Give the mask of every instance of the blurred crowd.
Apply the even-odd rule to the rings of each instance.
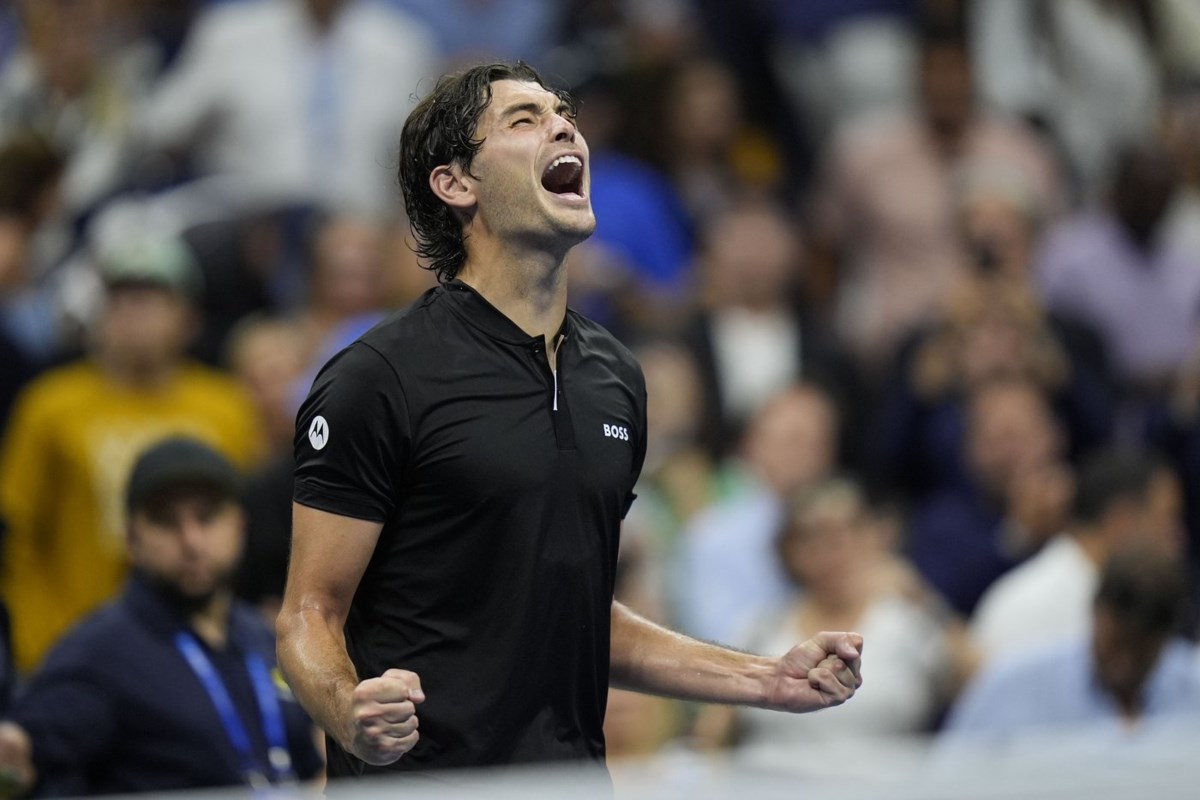
[[[605,325],[634,350],[647,376],[649,442],[637,499],[624,525],[618,596],[646,615],[700,637],[772,653],[825,628],[865,634],[864,689],[846,706],[803,718],[704,708],[614,691],[606,724],[613,758],[712,750],[775,770],[885,772],[894,758],[932,741],[1015,740],[1077,727],[1087,747],[1114,748],[1200,718],[1194,575],[1200,567],[1200,6],[1191,0],[320,0],[11,0],[0,11],[0,588],[11,624],[10,687],[32,674],[61,635],[117,592],[126,574],[122,491],[137,453],[168,434],[185,433],[218,447],[243,470],[248,537],[234,589],[270,618],[282,593],[289,544],[293,416],[319,366],[385,315],[437,283],[415,258],[394,178],[400,127],[413,102],[448,68],[485,59],[525,59],[580,98],[579,127],[588,140],[596,234],[570,254],[571,305]]]

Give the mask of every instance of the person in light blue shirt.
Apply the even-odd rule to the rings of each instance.
[[[1177,635],[1186,603],[1186,580],[1177,562],[1161,551],[1143,548],[1119,551],[1106,563],[1095,598],[1091,634],[999,661],[982,673],[966,691],[946,722],[945,740],[958,744],[1010,745],[1054,731],[1059,742],[1076,735],[1096,744],[1126,742],[1189,722],[1200,725],[1200,664],[1195,647]]]

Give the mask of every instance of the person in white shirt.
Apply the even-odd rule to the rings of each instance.
[[[360,213],[382,215],[394,211],[394,144],[422,80],[434,78],[440,70],[433,35],[416,20],[383,5],[365,0],[255,0],[210,7],[196,22],[177,65],[150,98],[141,115],[140,131],[151,147],[194,150],[202,172],[237,177],[236,190],[254,204],[318,203]]]
[[[1179,556],[1183,547],[1181,485],[1167,464],[1145,453],[1106,451],[1093,456],[1083,467],[1075,494],[1072,529],[1055,537],[1036,555],[998,580],[984,595],[971,620],[970,633],[985,663],[1086,631],[1101,565],[1117,550],[1141,539]]]

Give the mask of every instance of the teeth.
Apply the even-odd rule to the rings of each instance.
[[[564,163],[573,163],[581,166],[583,164],[578,157],[571,155],[566,155],[558,157],[550,166],[550,170]]]

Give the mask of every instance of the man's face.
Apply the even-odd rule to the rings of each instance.
[[[474,179],[468,178],[475,194],[474,222],[491,235],[508,240],[523,240],[540,247],[565,245],[562,252],[588,237],[596,227],[589,194],[588,147],[560,99],[535,83],[505,80],[492,83],[492,100],[481,117],[476,134],[484,143],[469,168]]]
[[[811,390],[793,390],[781,395],[769,402],[752,422],[746,439],[746,457],[760,477],[779,494],[787,493],[812,484],[816,480],[829,474],[836,462],[837,421],[827,400]]]
[[[244,518],[240,507],[229,497],[197,487],[168,492],[134,512],[130,521],[129,547],[132,564],[156,580],[172,589],[182,598],[192,601],[205,601],[218,589],[228,585],[242,550],[244,533]]]
[[[161,286],[130,284],[111,288],[99,324],[99,335],[102,349],[121,362],[137,367],[156,367],[180,357],[185,350],[192,330],[193,319],[191,309],[185,300],[177,294]]]

